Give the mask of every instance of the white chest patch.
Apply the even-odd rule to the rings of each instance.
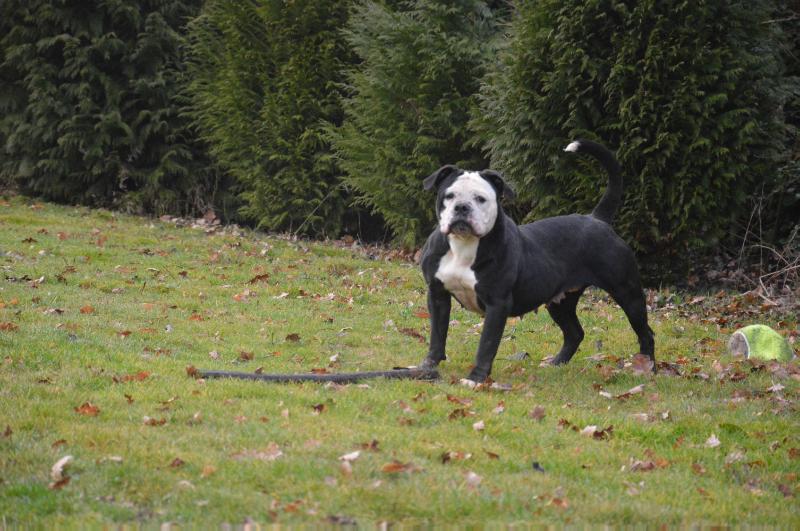
[[[435,277],[439,279],[447,290],[468,310],[483,315],[483,311],[479,306],[475,290],[475,286],[477,282],[475,274],[471,267],[476,257],[479,241],[477,237],[460,238],[455,236],[449,236],[450,250],[441,259]]]

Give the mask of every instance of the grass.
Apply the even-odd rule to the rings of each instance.
[[[427,335],[424,281],[414,264],[377,258],[341,245],[295,242],[232,229],[212,232],[102,211],[38,204],[20,197],[0,201],[0,527],[81,527],[129,523],[203,526],[249,522],[432,525],[543,524],[748,525],[798,527],[798,367],[757,366],[729,359],[724,348],[732,323],[723,328],[712,317],[715,298],[708,295],[703,315],[676,307],[651,314],[659,359],[674,364],[684,375],[642,375],[623,365],[637,345],[621,311],[598,292],[581,302],[580,315],[588,336],[574,361],[564,368],[539,368],[539,359],[558,350],[560,334],[544,311],[509,324],[494,369],[494,380],[511,386],[511,391],[472,391],[454,383],[469,371],[478,336],[479,318],[460,309],[455,314],[441,382],[374,381],[342,387],[192,379],[185,368],[275,372],[379,370],[419,362],[426,348],[414,334]],[[60,486],[51,477],[51,467],[66,454],[74,457]],[[784,332],[796,329],[796,320],[766,320]],[[506,360],[519,350],[531,353],[529,361]],[[347,466],[339,457],[356,450],[361,454]],[[643,391],[615,399],[641,383]],[[580,432],[596,425],[595,438]],[[713,433],[721,444],[708,444]]]

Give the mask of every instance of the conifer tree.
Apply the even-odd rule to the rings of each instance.
[[[179,31],[199,9],[200,0],[139,1],[7,0],[0,4],[2,24],[0,78],[2,85],[0,136],[3,142],[0,169],[3,178],[16,181],[24,191],[57,200],[156,211],[186,211],[208,202],[207,192],[215,178],[203,157],[203,152],[180,113],[179,95],[182,63]]]
[[[189,38],[191,80],[188,91],[192,104],[191,116],[203,139],[207,141],[213,156],[223,169],[235,178],[242,202],[241,214],[262,228],[292,231],[315,235],[335,235],[341,226],[348,195],[339,180],[340,174],[323,133],[324,123],[338,124],[341,120],[340,89],[343,67],[352,57],[340,31],[347,19],[349,3],[336,0],[210,0],[190,27]]]
[[[418,0],[394,3],[394,7],[371,1],[359,3],[348,27],[347,37],[360,61],[348,78],[348,99],[344,101],[345,119],[343,126],[328,133],[345,174],[344,181],[355,189],[359,202],[383,216],[398,242],[411,246],[422,241],[433,226],[435,217],[430,192],[422,191],[422,179],[444,164],[459,164],[471,169],[483,169],[485,162],[478,148],[469,146],[467,124],[486,61],[495,47],[496,23],[491,11],[484,2],[473,0]]]
[[[564,145],[578,137],[597,138],[616,150],[624,170],[625,202],[615,225],[638,250],[664,262],[675,260],[684,263],[687,249],[714,246],[729,233],[732,221],[765,176],[774,174],[783,142],[781,72],[774,31],[764,22],[774,13],[774,3],[766,0],[746,2],[649,0],[610,2],[606,0],[539,0],[518,2],[508,49],[488,77],[473,124],[496,169],[503,170],[519,190],[519,208],[531,218],[577,211],[590,212],[606,186],[602,170],[561,154]]]

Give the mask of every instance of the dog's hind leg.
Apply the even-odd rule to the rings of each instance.
[[[617,303],[621,306],[638,338],[640,353],[649,357],[654,363],[654,372],[655,370],[654,341],[654,333],[648,324],[646,302],[644,294],[640,286],[626,288],[624,291],[612,292],[610,293]]]
[[[567,364],[570,360],[577,350],[584,337],[584,332],[576,314],[576,309],[578,301],[583,292],[583,289],[577,291],[564,293],[564,298],[557,303],[548,303],[546,307],[550,315],[556,323],[561,328],[563,335],[563,344],[560,350],[550,363],[553,365]]]

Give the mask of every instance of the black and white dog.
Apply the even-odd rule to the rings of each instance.
[[[435,367],[444,359],[452,296],[467,309],[485,317],[474,367],[464,384],[483,383],[490,374],[508,316],[522,316],[544,304],[563,333],[563,345],[551,363],[555,365],[568,363],[585,336],[575,312],[578,300],[587,286],[596,286],[608,292],[624,311],[638,338],[640,352],[654,360],[654,338],[647,321],[646,303],[633,251],[612,229],[612,219],[621,202],[622,182],[619,164],[611,152],[596,142],[578,140],[568,145],[564,151],[591,154],[603,164],[609,175],[608,188],[591,215],[575,214],[544,219],[519,227],[502,211],[501,198],[514,196],[500,174],[491,170],[471,172],[447,164],[424,180],[424,189],[438,191],[436,206],[438,226],[429,237],[422,251],[421,266],[427,284],[431,331],[429,351],[419,367],[427,369]]]

